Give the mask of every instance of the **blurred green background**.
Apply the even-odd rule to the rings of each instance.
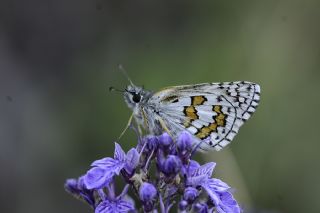
[[[86,171],[92,161],[112,154],[115,140],[126,124],[131,112],[126,106],[121,95],[107,92],[109,86],[122,88],[128,83],[117,70],[117,64],[122,63],[135,83],[156,91],[165,86],[196,83],[244,80],[260,83],[262,89],[260,106],[254,115],[242,128],[232,145],[220,152],[213,152],[197,156],[203,162],[211,159],[217,162],[215,177],[220,177],[236,189],[235,195],[246,212],[280,213],[285,212],[320,212],[320,162],[319,123],[320,57],[320,2],[311,0],[229,1],[218,0],[208,1],[168,1],[48,0],[0,0],[0,161],[1,165],[0,184],[1,212],[91,212],[87,206],[73,198],[64,191],[63,185],[66,178],[77,177]],[[120,143],[127,149],[137,142],[134,133],[129,131]]]

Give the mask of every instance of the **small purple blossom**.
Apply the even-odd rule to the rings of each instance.
[[[203,203],[198,203],[194,205],[194,211],[198,213],[208,213],[208,208],[207,204]]]
[[[188,206],[188,202],[184,200],[181,200],[179,203],[179,210],[182,211],[186,210],[187,206]]]
[[[134,203],[127,195],[128,185],[124,188],[122,192],[119,196],[115,197],[114,189],[112,183],[106,190],[110,193],[106,194],[105,193],[105,192],[101,190],[98,191],[101,201],[95,208],[95,213],[124,213],[132,211],[135,209]]]
[[[226,192],[218,193],[220,194],[220,198],[221,202],[218,204],[217,205],[217,210],[218,212],[235,213],[241,212],[240,208],[238,204],[231,193],[228,191],[224,191]]]
[[[192,136],[187,132],[182,132],[179,136],[177,140],[177,150],[180,156],[184,156],[188,157],[185,155],[191,154],[192,148]]]
[[[102,201],[97,207],[96,206],[95,213],[124,213],[135,210],[134,209],[134,205],[131,202],[120,199],[118,200],[106,200]]]
[[[132,176],[136,167],[137,167],[139,163],[139,159],[140,155],[139,154],[135,148],[133,148],[129,150],[126,156],[124,170],[130,175],[128,176]]]
[[[197,189],[192,187],[187,187],[184,192],[183,199],[189,202],[190,203],[191,203],[198,197],[199,193]]]
[[[170,146],[172,146],[173,142],[172,138],[170,137],[168,133],[164,133],[160,136],[159,137],[159,145],[161,149],[165,152],[169,150]]]
[[[157,191],[155,187],[151,184],[146,182],[144,183],[140,186],[139,191],[140,200],[144,202],[149,202],[153,200],[156,196],[157,195]]]
[[[168,155],[166,159],[161,163],[160,168],[161,171],[168,176],[175,176],[180,170],[182,165],[181,162],[180,158],[175,155]]]
[[[141,207],[144,212],[155,212],[168,213],[173,206],[179,209],[181,213],[188,212],[195,212],[204,213],[208,212],[229,213],[241,213],[240,207],[230,191],[230,187],[224,182],[219,179],[212,178],[212,174],[216,165],[213,161],[201,165],[196,161],[191,159],[192,155],[192,146],[193,138],[188,132],[182,132],[175,141],[166,133],[159,136],[147,136],[140,139],[136,148],[132,148],[126,153],[117,142],[115,145],[115,149],[113,158],[109,157],[94,161],[86,174],[77,179],[68,179],[65,184],[65,189],[74,196],[88,203],[95,211],[95,213],[132,212],[136,212],[134,201],[127,194],[129,188],[136,195]],[[123,179],[127,184],[120,195],[115,196],[114,181],[118,176],[122,176]],[[155,173],[151,173],[152,164],[156,169]],[[176,199],[180,200],[176,205],[175,201]]]
[[[87,189],[99,189],[104,187],[108,185],[112,180],[115,175],[119,175],[120,172],[124,167],[128,174],[132,174],[134,169],[136,168],[139,162],[139,155],[135,148],[132,148],[126,155],[119,144],[115,143],[115,147],[114,158],[107,157],[99,160],[94,161],[91,165],[92,167],[86,174],[84,177],[84,183]]]
[[[77,198],[78,198],[86,202],[92,207],[94,208],[95,204],[94,191],[88,189],[84,187],[83,181],[83,177],[78,178],[80,179],[67,179],[65,183],[65,190]]]
[[[151,184],[146,182],[142,184],[139,189],[139,196],[141,201],[142,201],[144,208],[145,211],[148,212],[152,210],[153,210],[153,206],[155,199],[157,195],[157,192],[156,188]]]
[[[145,150],[145,152],[151,152],[152,150],[156,151],[158,147],[159,143],[159,141],[158,137],[151,136],[147,136],[143,139],[146,145]]]

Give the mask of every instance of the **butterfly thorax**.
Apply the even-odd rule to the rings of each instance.
[[[150,116],[150,111],[151,109],[154,113],[156,110],[156,106],[151,105],[153,104],[148,103],[148,101],[153,94],[153,92],[145,90],[141,87],[140,87],[133,85],[128,85],[126,89],[125,90],[124,97],[125,101],[130,109],[132,109],[134,117],[139,125],[143,125],[144,129],[150,130],[150,125],[153,126],[154,119]]]

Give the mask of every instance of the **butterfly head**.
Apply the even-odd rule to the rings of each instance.
[[[147,101],[151,94],[151,92],[144,90],[143,87],[139,87],[134,85],[128,85],[125,90],[124,93],[124,98],[128,106],[133,109],[134,108]]]

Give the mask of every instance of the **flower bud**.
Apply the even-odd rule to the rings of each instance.
[[[75,179],[67,179],[64,186],[67,191],[73,194],[79,194],[79,190],[80,192],[78,185],[78,181]]]
[[[139,155],[138,151],[134,148],[133,148],[129,150],[126,157],[126,161],[124,166],[124,170],[129,178],[132,177],[136,168],[139,164],[140,155]]]
[[[158,147],[158,137],[154,136],[147,136],[145,139],[146,146],[145,150],[149,152],[153,151],[151,150],[156,150]]]
[[[187,187],[184,192],[183,198],[190,203],[191,203],[198,197],[199,193],[197,189],[192,187]]]
[[[176,175],[180,170],[182,165],[181,162],[181,161],[177,156],[173,155],[168,155],[168,156],[163,162],[160,168],[162,172],[168,176],[172,175]]]
[[[164,151],[168,151],[168,150],[173,143],[172,139],[169,135],[168,133],[163,133],[163,134],[159,136],[159,144],[160,148]]]
[[[193,160],[190,160],[189,165],[183,167],[182,170],[182,174],[185,175],[190,175],[194,173],[196,169],[200,167],[200,164],[197,162]]]
[[[156,156],[158,157],[156,157],[158,169],[159,167],[161,171],[161,169],[163,164],[166,159],[166,158],[162,150],[160,149],[159,149]]]
[[[194,205],[194,211],[197,213],[208,213],[208,206],[204,203],[198,203]]]
[[[85,201],[90,205],[93,207],[94,207],[95,201],[94,192],[93,190],[89,190],[84,187],[83,181],[83,177],[81,177],[77,179],[67,179],[64,186],[67,192],[68,192],[76,197],[80,197],[79,198],[84,200]]]
[[[189,132],[183,131],[185,132],[180,133],[180,134],[177,140],[177,149],[179,154],[182,155],[186,155],[186,154],[191,152],[192,148],[192,137]]]
[[[146,202],[151,201],[155,198],[157,194],[157,190],[156,189],[153,185],[154,184],[152,184],[145,182],[140,186],[139,191],[139,196],[141,200],[141,201]]]
[[[181,211],[186,210],[187,206],[188,206],[188,202],[184,200],[181,200],[179,203],[179,210]]]
[[[155,199],[157,195],[157,191],[155,187],[154,188],[153,184],[152,184],[145,182],[140,186],[139,191],[139,195],[140,199],[142,202],[144,206],[144,210],[147,212],[151,211],[153,208],[153,202]]]

